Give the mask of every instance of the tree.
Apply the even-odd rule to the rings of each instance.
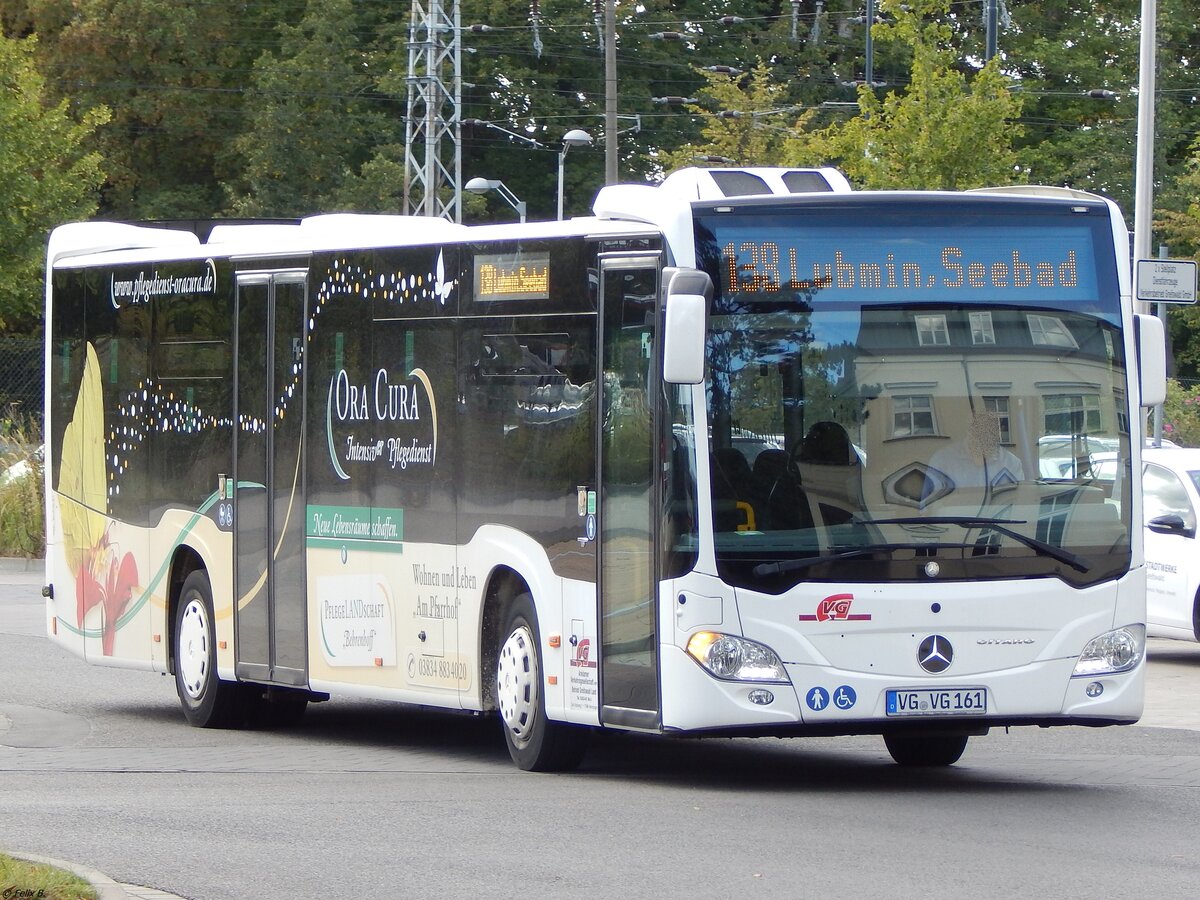
[[[360,37],[368,37],[353,0],[310,0],[298,25],[279,24],[280,41],[278,51],[265,51],[254,64],[252,83],[245,102],[246,130],[232,143],[240,175],[229,187],[228,211],[242,216],[292,216],[348,207],[371,210],[388,207],[389,194],[396,195],[394,184],[372,196],[367,187],[374,178],[393,179],[384,159],[364,170],[363,166],[402,138],[402,124],[395,116],[395,105],[379,95],[370,47]],[[350,193],[356,202],[346,203]]]
[[[555,211],[557,160],[563,134],[579,127],[594,137],[592,147],[573,150],[564,168],[567,215],[583,213],[604,179],[604,120],[605,98],[604,55],[592,4],[571,0],[540,0],[536,36],[528,4],[494,0],[463,0],[462,22],[488,25],[492,32],[468,34],[463,40],[474,52],[464,53],[464,118],[490,123],[463,128],[463,176],[502,177],[508,187],[528,203],[530,219],[553,217]],[[622,180],[638,180],[656,170],[658,150],[686,140],[693,130],[687,118],[669,115],[670,129],[658,129],[663,111],[652,102],[654,96],[685,95],[700,82],[678,42],[651,40],[650,33],[674,30],[688,13],[702,8],[702,0],[681,3],[649,0],[636,5],[623,3],[617,7],[617,37],[619,109],[618,167]]]
[[[1192,258],[1200,261],[1200,137],[1193,144],[1192,154],[1185,173],[1177,179],[1176,188],[1186,199],[1181,210],[1164,210],[1157,224],[1167,241],[1173,258]],[[1168,317],[1169,343],[1172,353],[1175,371],[1179,376],[1194,379],[1200,377],[1200,309],[1195,306],[1170,308]]]
[[[1135,131],[1139,0],[1004,0],[1013,17],[1001,32],[997,60],[982,66],[983,32],[978,5],[922,0],[909,12],[895,0],[880,3],[892,20],[876,26],[872,76],[887,88],[853,87],[866,73],[861,0],[801,0],[620,0],[616,6],[619,121],[619,179],[653,179],[702,150],[747,164],[779,161],[810,166],[837,158],[860,184],[943,186],[1029,180],[1104,192],[1131,209]],[[410,6],[374,0],[321,4],[284,0],[237,4],[214,0],[8,0],[0,7],[0,27],[9,35],[39,34],[38,64],[53,98],[70,98],[75,111],[106,104],[115,116],[91,141],[109,163],[102,212],[127,219],[207,216],[221,212],[397,209],[403,194],[403,149]],[[596,139],[592,147],[573,150],[565,168],[568,212],[583,213],[604,177],[604,66],[594,4],[575,0],[541,0],[536,5],[502,0],[462,0],[462,118],[491,124],[462,126],[462,175],[500,178],[529,205],[530,218],[553,216],[560,137],[569,129],[584,128]],[[1159,0],[1158,208],[1184,210],[1188,201],[1175,187],[1200,118],[1195,96],[1194,0]],[[511,214],[500,200],[470,197],[497,216]],[[751,112],[740,119],[714,120],[720,110]],[[663,103],[665,97],[700,98],[700,104]],[[845,122],[849,100],[859,114]],[[800,136],[780,144],[799,125]]]
[[[1157,224],[1171,247],[1173,256],[1189,255],[1200,260],[1200,136],[1192,143],[1192,152],[1183,174],[1176,179],[1175,190],[1181,197],[1181,209],[1163,211]]]
[[[74,109],[109,108],[113,115],[88,141],[105,158],[108,177],[102,196],[102,212],[113,217],[132,219],[205,217],[220,209],[224,157],[230,140],[242,130],[241,100],[251,62],[262,50],[267,24],[287,17],[283,0],[266,0],[253,4],[235,4],[222,0],[37,0],[13,0],[24,7],[22,16],[5,19],[5,27],[32,30],[39,36],[38,64],[53,98],[69,98]]]
[[[1021,156],[1031,182],[1075,187],[1113,198],[1129,216],[1133,211],[1134,165],[1137,134],[1141,0],[1009,0],[1013,25],[999,39],[1004,70],[1012,76],[1023,96]],[[1155,175],[1162,189],[1154,204],[1158,207],[1181,202],[1171,189],[1187,158],[1187,149],[1200,124],[1200,107],[1196,105],[1195,0],[1158,0]]]
[[[787,142],[793,131],[785,125],[795,122],[794,129],[803,129],[815,112],[809,111],[797,118],[796,110],[784,101],[785,85],[771,79],[771,68],[760,60],[753,70],[742,77],[699,70],[707,83],[698,91],[700,103],[688,104],[688,109],[701,120],[702,142],[685,144],[675,151],[664,152],[663,159],[665,169],[696,165],[698,158],[713,156],[730,160],[730,164],[765,166],[787,164]]]
[[[958,189],[1014,182],[1022,178],[1013,144],[1021,129],[1014,122],[1022,104],[993,60],[968,78],[954,47],[955,30],[945,20],[949,0],[924,0],[905,6],[894,0],[882,0],[882,9],[893,17],[891,22],[874,26],[873,35],[879,42],[897,44],[912,51],[911,80],[905,92],[890,91],[880,100],[873,85],[858,86],[859,115],[809,136],[800,134],[792,143],[793,157],[820,155],[836,161],[850,177],[865,188]]]
[[[35,38],[16,40],[0,36],[0,132],[10,137],[0,145],[0,330],[25,331],[36,329],[40,316],[47,230],[64,221],[86,218],[96,211],[99,188],[104,178],[99,154],[84,147],[109,114],[105,108],[93,108],[77,120],[72,117],[67,100],[46,106],[46,84],[34,67]]]

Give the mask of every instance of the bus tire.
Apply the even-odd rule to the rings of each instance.
[[[587,745],[588,732],[584,727],[550,721],[546,714],[539,638],[532,598],[527,592],[515,598],[509,609],[506,628],[502,629],[496,664],[496,698],[506,742],[511,758],[524,771],[560,771],[574,769],[580,764]]]
[[[968,741],[968,735],[952,734],[892,734],[884,734],[885,744],[894,761],[901,766],[914,766],[927,767],[952,765],[962,756]]]
[[[210,583],[206,572],[200,569],[189,573],[182,586],[174,628],[174,668],[177,691],[186,720],[195,727],[238,727],[245,723],[248,693],[244,684],[220,680],[217,673],[215,628]]]

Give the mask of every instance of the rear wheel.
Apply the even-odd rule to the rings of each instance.
[[[206,571],[198,570],[189,574],[182,587],[174,630],[174,667],[177,690],[185,717],[190,724],[197,727],[238,727],[244,723],[248,697],[247,688],[242,684],[221,680],[217,673],[214,619],[210,584]]]
[[[549,721],[545,711],[539,644],[532,598],[526,592],[516,598],[510,610],[507,627],[503,630],[496,665],[497,702],[510,755],[519,768],[528,771],[555,771],[572,769],[578,766],[586,749],[588,733],[584,727]]]
[[[904,766],[948,766],[958,761],[965,749],[968,739],[968,735],[940,734],[927,735],[917,734],[884,734],[884,742],[895,763]]]

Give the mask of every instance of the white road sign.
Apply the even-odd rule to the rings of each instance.
[[[1136,280],[1136,299],[1145,302],[1158,302],[1184,304],[1194,304],[1196,300],[1197,274],[1197,263],[1189,260],[1153,259],[1137,261]]]

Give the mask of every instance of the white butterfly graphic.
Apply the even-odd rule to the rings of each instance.
[[[445,280],[445,275],[443,255],[439,250],[439,255],[437,260],[433,291],[435,298],[444,306],[451,292],[457,283],[457,279]]]

